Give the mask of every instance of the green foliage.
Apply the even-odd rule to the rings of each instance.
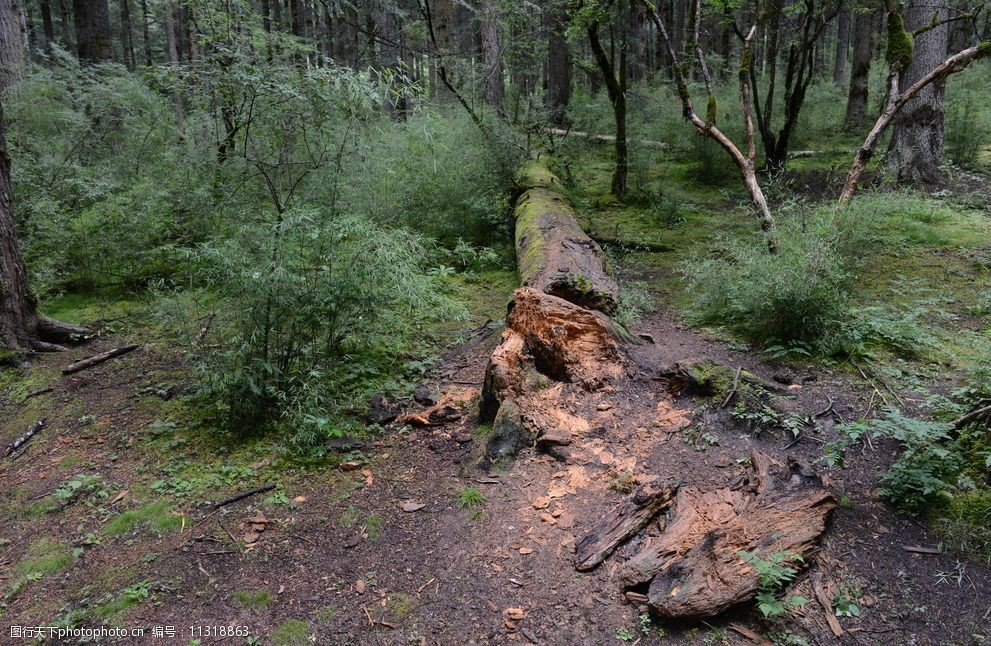
[[[171,505],[163,500],[146,504],[131,510],[126,511],[112,518],[103,529],[103,533],[112,537],[129,534],[143,527],[148,527],[160,533],[180,528],[182,521],[182,516],[173,515]]]
[[[258,610],[264,609],[270,606],[273,600],[271,594],[265,590],[255,590],[253,591],[235,591],[234,596],[239,604],[246,608]]]
[[[461,508],[468,509],[478,507],[482,505],[486,502],[486,498],[482,492],[477,488],[473,486],[469,486],[460,491],[457,498],[457,503]]]
[[[766,619],[785,615],[791,610],[806,604],[809,600],[796,595],[781,599],[780,592],[785,586],[792,581],[797,573],[797,569],[789,565],[789,563],[804,563],[803,559],[799,554],[788,551],[781,551],[771,554],[765,559],[761,558],[754,553],[742,550],[736,553],[746,560],[758,575],[758,591],[756,597],[759,609]]]
[[[790,217],[779,225],[779,254],[767,254],[760,238],[718,238],[715,253],[705,259],[688,261],[682,266],[692,298],[691,313],[697,322],[725,325],[747,337],[763,341],[774,354],[864,354],[877,345],[911,355],[931,343],[925,321],[938,309],[939,299],[919,299],[908,305],[861,305],[864,273],[889,255],[913,254],[918,247],[938,247],[976,243],[967,223],[972,214],[962,214],[939,202],[908,194],[895,193],[887,195],[864,195],[845,207],[823,206],[799,218]]]
[[[886,498],[901,511],[916,514],[933,505],[944,504],[958,487],[967,486],[967,480],[961,481],[964,465],[962,455],[952,446],[954,425],[906,417],[897,410],[889,408],[882,419],[862,420],[840,426],[841,439],[827,446],[826,460],[834,465],[842,465],[845,452],[852,445],[862,441],[886,438],[896,440],[902,451],[889,470],[880,477],[882,485],[877,492]]]
[[[988,105],[988,89],[979,74],[960,74],[947,85],[945,109],[945,148],[946,156],[954,165],[969,169],[979,169],[983,164],[982,153],[991,143],[991,109]]]

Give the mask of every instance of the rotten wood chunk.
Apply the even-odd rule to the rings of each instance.
[[[625,586],[635,587],[649,582],[649,606],[654,614],[663,618],[696,619],[716,616],[729,608],[752,598],[758,590],[758,575],[740,552],[745,551],[765,560],[775,553],[787,551],[806,557],[825,530],[828,518],[835,505],[834,497],[825,490],[819,477],[798,463],[783,465],[765,454],[755,451],[752,456],[753,474],[745,488],[704,491],[694,488],[683,488],[678,491],[665,531],[621,567],[619,576]]]
[[[582,230],[566,197],[559,193],[560,181],[541,162],[534,160],[525,165],[520,173],[520,182],[527,189],[518,199],[515,207],[517,263],[522,284],[589,309],[597,310],[609,315],[616,313],[618,301],[618,285],[605,271],[601,248]]]
[[[23,447],[40,431],[45,427],[45,418],[36,422],[24,433],[16,438],[9,446],[5,448],[2,457],[12,456],[16,452]]]
[[[524,287],[517,290],[511,303],[501,345],[494,351],[487,366],[483,391],[481,418],[484,423],[492,420],[502,401],[520,394],[522,389],[523,366],[530,361],[538,372],[554,380],[579,384],[590,392],[625,373],[627,364],[622,347],[635,341],[614,325],[609,318],[599,312],[583,308],[557,297]]]
[[[133,344],[129,344],[83,359],[68,366],[62,370],[62,374],[66,375],[78,372],[104,362],[108,360],[128,353],[138,349],[141,345]]]
[[[638,532],[647,525],[654,516],[669,505],[679,486],[675,483],[648,483],[637,489],[630,497],[599,521],[591,531],[578,542],[575,563],[576,569],[583,571],[593,569],[601,563],[624,541]]]

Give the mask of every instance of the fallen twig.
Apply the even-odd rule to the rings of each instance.
[[[269,491],[275,488],[276,484],[269,484],[263,486],[248,490],[217,502],[213,503],[213,507],[217,509],[241,500],[245,498]]]
[[[834,613],[831,603],[823,588],[821,574],[817,572],[812,575],[811,580],[814,594],[825,612],[828,625],[830,629],[836,637],[842,637],[845,633]]]
[[[141,345],[133,344],[128,344],[81,360],[70,365],[62,370],[62,374],[66,375],[78,372],[111,359],[128,353],[138,349]]]
[[[3,457],[7,457],[10,456],[32,439],[32,437],[45,427],[45,420],[43,419],[34,423],[27,431],[17,438],[4,450]]]
[[[52,387],[47,387],[32,392],[26,395],[24,399],[28,399],[50,392],[51,392],[55,389]]]
[[[937,555],[942,553],[939,549],[935,548],[926,547],[918,546],[902,545],[901,547],[904,551],[912,553],[924,554]]]
[[[833,412],[834,401],[831,397],[827,395],[827,399],[828,403],[827,407],[820,411],[812,414],[816,418],[821,417]]]
[[[732,398],[736,393],[738,389],[740,377],[742,372],[742,366],[739,366],[735,374],[733,385],[731,391],[727,395],[722,404],[721,407],[724,408],[728,405]]]

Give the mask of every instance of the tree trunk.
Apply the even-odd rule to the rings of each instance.
[[[888,159],[889,167],[899,183],[910,184],[932,189],[943,183],[944,177],[941,167],[944,161],[944,99],[945,79],[939,78],[918,93],[900,112],[894,121]],[[902,85],[907,88],[943,62],[947,52],[948,25],[944,23],[915,37],[911,63],[904,75]],[[910,32],[934,20],[944,20],[947,16],[947,9],[916,1],[905,10],[905,28]]]
[[[149,34],[149,24],[147,0],[140,0],[142,13],[142,31],[143,45],[146,65],[150,67],[153,63],[151,45]]]
[[[176,5],[170,0],[164,7],[165,20],[164,21],[166,37],[166,52],[167,62],[173,66],[177,66],[179,62],[178,32],[176,22]]]
[[[136,67],[136,60],[133,42],[133,35],[130,12],[130,0],[119,0],[121,35],[121,40],[124,59],[128,69],[133,71]]]
[[[55,39],[54,32],[54,25],[52,17],[51,6],[49,0],[40,0],[39,4],[42,17],[45,41],[44,46],[46,52],[51,52],[51,46]]]
[[[847,7],[843,6],[839,12],[837,19],[837,42],[834,62],[833,77],[834,83],[840,86],[846,84],[848,55],[850,35],[850,13]]]
[[[569,46],[565,33],[567,27],[568,19],[565,6],[559,3],[554,6],[547,15],[548,44],[547,77],[548,102],[551,110],[551,121],[554,125],[563,126],[568,125],[567,110],[571,94],[572,72],[571,68],[572,64]]]
[[[481,32],[485,93],[486,102],[500,114],[504,113],[504,96],[502,55],[499,32],[500,28],[499,15],[492,0],[487,0],[481,4]]]
[[[61,37],[60,42],[62,46],[68,49],[73,49],[74,45],[73,36],[73,28],[70,13],[67,9],[67,0],[58,0],[59,4],[60,26],[60,33]]]
[[[26,62],[26,55],[28,44],[28,36],[22,0],[0,0],[0,90],[5,89],[15,83],[22,78]]]
[[[78,56],[82,61],[91,62],[98,62],[112,59],[113,53],[110,19],[108,0],[73,0],[75,19],[77,47]]]
[[[627,185],[628,163],[628,148],[626,136],[626,74],[627,42],[625,32],[621,35],[618,60],[618,70],[615,69],[614,62],[610,60],[601,43],[598,32],[599,28],[598,23],[594,23],[587,28],[589,43],[595,59],[606,85],[614,116],[616,141],[615,146],[615,167],[611,187],[612,195],[620,199],[625,196]],[[618,22],[623,22],[621,17]]]
[[[18,350],[27,348],[32,334],[36,304],[28,291],[26,273],[15,234],[12,207],[10,173],[10,159],[8,155],[4,136],[5,124],[3,117],[2,106],[0,106],[0,348],[8,350]],[[3,13],[0,19],[8,18],[9,5],[0,9]]]
[[[875,29],[877,12],[862,10],[856,13],[854,21],[853,46],[850,83],[845,118],[845,130],[852,132],[860,131],[864,123],[869,99],[869,75],[873,51],[873,40]]]

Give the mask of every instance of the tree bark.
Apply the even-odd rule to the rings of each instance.
[[[850,38],[850,13],[848,8],[845,4],[840,10],[837,17],[837,42],[834,62],[833,77],[834,83],[840,86],[845,85],[847,78],[847,70],[848,54]]]
[[[0,0],[0,90],[11,86],[22,78],[26,64],[26,54],[28,46],[28,33],[22,0]]]
[[[876,24],[877,11],[868,11],[866,7],[862,7],[856,12],[854,20],[853,47],[850,82],[844,125],[845,129],[850,132],[855,132],[861,129],[864,123],[869,97],[869,75],[873,52],[873,41]]]
[[[889,146],[888,165],[898,182],[932,189],[944,183],[942,167],[944,160],[944,96],[945,82],[943,78],[937,78],[907,103],[894,120],[892,138]],[[915,36],[911,63],[904,75],[903,85],[909,86],[942,63],[946,55],[949,26],[945,23]],[[910,32],[934,20],[946,20],[947,7],[933,7],[931,3],[922,4],[917,0],[905,10],[905,28]]]
[[[88,62],[99,62],[112,59],[113,55],[112,40],[108,0],[73,0],[76,31],[77,50],[80,60]]]
[[[54,26],[51,9],[51,5],[49,0],[40,0],[39,4],[41,13],[45,40],[44,47],[46,52],[51,52],[51,46],[55,39],[54,30]]]
[[[486,0],[480,5],[481,17],[481,33],[485,95],[486,102],[500,114],[504,113],[504,96],[502,54],[500,40],[500,26],[498,13],[492,0]]]
[[[548,41],[547,79],[548,102],[551,112],[551,121],[553,125],[563,126],[567,125],[567,109],[570,101],[572,77],[571,70],[572,61],[568,42],[565,33],[567,25],[567,6],[562,2],[556,2],[545,14],[547,19]]]
[[[620,199],[625,196],[627,185],[628,163],[628,148],[626,136],[626,70],[627,42],[624,33],[620,41],[617,71],[614,59],[610,60],[600,40],[598,23],[592,23],[587,29],[588,40],[596,62],[607,88],[608,97],[612,105],[615,127],[615,166],[611,187],[612,195]]]
[[[121,35],[121,40],[123,53],[125,64],[129,70],[133,71],[136,67],[136,60],[133,42],[133,33],[130,12],[130,0],[119,0]]]
[[[150,67],[153,63],[151,44],[149,33],[149,24],[147,0],[140,0],[142,15],[142,30],[143,46],[146,65]]]
[[[28,290],[26,273],[14,229],[10,175],[10,158],[8,154],[4,135],[5,125],[2,105],[0,105],[0,348],[11,350],[23,349],[28,347],[34,322],[36,304]],[[0,7],[0,21],[9,18],[10,5]]]

